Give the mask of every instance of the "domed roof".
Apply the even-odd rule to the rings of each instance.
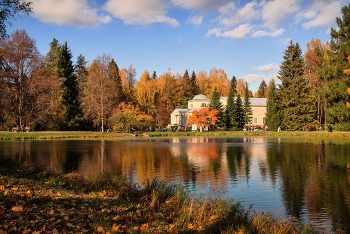
[[[205,95],[201,94],[197,94],[199,95],[194,96],[193,100],[204,100],[208,99]]]

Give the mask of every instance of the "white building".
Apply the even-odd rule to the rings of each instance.
[[[191,115],[193,110],[199,110],[202,108],[209,106],[210,99],[202,94],[198,94],[193,99],[188,101],[188,109],[182,109],[178,108],[174,110],[171,114],[171,126],[187,126],[186,119],[187,121],[187,117]],[[257,125],[261,126],[265,124],[265,118],[267,99],[265,98],[250,98],[251,105],[252,111],[252,121],[251,125]],[[227,97],[221,97],[220,99],[225,109],[227,103]],[[242,99],[243,103],[245,101]]]

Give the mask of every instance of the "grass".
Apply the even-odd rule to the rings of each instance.
[[[129,183],[125,178],[102,175],[97,179],[84,178],[77,174],[55,175],[45,172],[36,170],[27,166],[19,168],[7,161],[1,160],[0,165],[0,233],[90,233],[244,233],[267,233],[271,234],[296,233],[318,233],[309,225],[304,225],[300,222],[291,218],[286,220],[275,218],[266,213],[260,214],[252,214],[250,210],[245,210],[239,202],[220,198],[214,194],[199,198],[189,194],[181,185],[168,185],[156,179],[149,181],[141,186]]]
[[[139,135],[142,137],[168,137],[191,136],[223,137],[232,136],[267,136],[290,137],[300,137],[333,138],[350,138],[350,132],[338,132],[316,131],[305,131],[307,132],[299,131],[281,131],[283,132],[269,131],[248,132],[238,131],[226,131],[204,132],[195,132],[187,131],[185,132],[146,132]],[[114,132],[110,133],[104,132],[78,131],[54,131],[32,132],[12,132],[0,131],[0,140],[13,140],[36,139],[84,139],[107,138],[121,138],[134,137],[134,135],[127,133],[118,133]]]

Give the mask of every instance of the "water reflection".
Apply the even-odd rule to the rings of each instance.
[[[256,212],[269,211],[275,215],[285,217],[292,215],[306,222],[310,222],[324,231],[329,232],[334,231],[338,228],[346,228],[350,230],[350,160],[350,144],[338,140],[287,138],[270,138],[262,137],[228,138],[188,137],[187,138],[131,139],[114,141],[106,140],[66,140],[16,141],[0,142],[0,157],[10,158],[20,164],[32,164],[47,170],[63,173],[76,172],[81,173],[90,178],[98,176],[102,173],[108,173],[112,175],[124,175],[132,182],[142,183],[155,177],[159,178],[170,183],[180,183],[184,185],[191,191],[197,193],[205,193],[209,190],[226,191],[226,196],[239,200],[248,208],[251,204]]]

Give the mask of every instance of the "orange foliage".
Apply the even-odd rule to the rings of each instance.
[[[195,110],[192,113],[192,115],[188,116],[187,121],[189,124],[190,125],[194,124],[198,126],[197,127],[201,126],[203,127],[207,126],[211,124],[215,124],[218,119],[217,116],[217,110],[209,110],[208,106],[204,108],[201,108],[199,111]]]

